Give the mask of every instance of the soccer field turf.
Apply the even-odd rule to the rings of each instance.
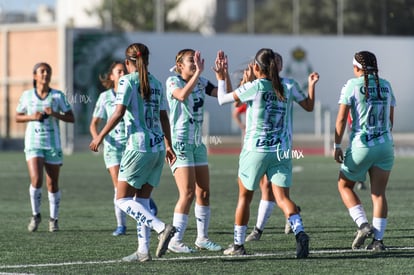
[[[279,208],[275,209],[260,241],[246,243],[247,256],[230,257],[218,252],[202,251],[188,255],[167,253],[163,258],[144,263],[123,263],[120,259],[136,250],[137,243],[135,222],[128,216],[127,236],[115,237],[111,235],[116,225],[113,208],[113,190],[109,175],[105,170],[102,155],[85,152],[65,156],[60,178],[62,197],[59,224],[61,230],[52,234],[47,231],[49,210],[46,189],[43,185],[42,214],[43,220],[37,232],[29,233],[26,228],[31,214],[28,192],[29,180],[23,152],[1,152],[0,157],[0,274],[206,274],[411,274],[414,269],[414,215],[412,210],[414,190],[413,179],[414,158],[397,158],[388,186],[389,220],[384,242],[389,249],[381,254],[364,251],[352,251],[350,248],[356,228],[341,201],[337,189],[338,166],[333,159],[317,156],[305,156],[294,161],[293,185],[291,189],[291,197],[302,209],[301,213],[305,228],[311,239],[309,258],[302,260],[295,259],[295,244],[294,235],[284,235],[285,220]],[[232,242],[234,215],[238,195],[237,178],[238,155],[209,155],[211,185],[211,220],[209,234],[211,239],[225,247]],[[157,204],[159,217],[166,222],[171,223],[177,197],[177,190],[170,170],[166,166],[159,186],[152,194]],[[189,223],[184,239],[187,244],[193,246],[196,235],[193,207],[189,216]],[[248,234],[254,226],[260,194],[258,190],[252,203]],[[358,190],[370,221],[372,206],[368,190]],[[152,256],[158,241],[153,230],[151,244]]]

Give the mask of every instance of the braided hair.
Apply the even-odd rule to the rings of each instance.
[[[372,53],[368,51],[361,51],[356,53],[355,52],[354,59],[362,66],[361,70],[362,68],[364,75],[364,82],[366,101],[369,97],[368,82],[369,82],[368,77],[369,74],[373,74],[374,76],[375,81],[377,90],[377,95],[379,99],[382,99],[381,94],[379,81],[378,68],[376,56]]]
[[[272,49],[262,48],[257,53],[255,57],[255,63],[258,64],[261,70],[266,76],[267,78],[271,80],[274,89],[277,97],[279,101],[285,101],[284,90],[279,75],[279,73],[276,61],[276,56]]]
[[[150,101],[151,91],[148,74],[149,54],[149,50],[147,46],[143,44],[139,43],[133,43],[127,47],[125,53],[126,59],[135,62],[136,67],[138,72],[140,84],[139,87],[141,96],[147,101]]]

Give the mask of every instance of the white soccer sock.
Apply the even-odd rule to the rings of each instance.
[[[114,205],[114,209],[117,225],[118,226],[126,226],[126,215],[116,204],[117,188],[114,188],[114,201],[113,199]]]
[[[294,214],[288,218],[288,220],[295,235],[303,231],[304,233],[304,228],[300,214]]]
[[[208,230],[210,218],[210,207],[208,206],[204,206],[196,204],[195,205],[195,215],[197,226],[197,240],[199,241],[203,241],[207,239],[208,239]]]
[[[357,225],[358,227],[359,228],[362,224],[367,223],[368,223],[368,219],[367,219],[365,211],[362,205],[358,204],[360,205],[357,205],[348,209],[349,213],[351,217]]]
[[[237,245],[242,245],[244,244],[247,230],[247,225],[234,225],[234,244]]]
[[[165,228],[165,223],[164,223],[152,214],[150,210],[144,207],[141,203],[137,202],[131,197],[121,198],[116,201],[117,206],[128,215],[138,222],[143,222],[147,226],[154,230],[158,233],[161,233]]]
[[[29,193],[31,205],[33,215],[36,215],[40,213],[41,201],[42,193],[42,189],[40,188],[35,188],[31,185],[30,184]]]
[[[188,215],[186,214],[178,213],[174,213],[173,220],[173,225],[176,229],[177,231],[174,236],[171,240],[172,243],[182,242],[184,234],[188,224]]]
[[[258,212],[256,226],[262,232],[268,220],[269,219],[276,204],[275,202],[271,201],[260,200],[259,206],[258,208]]]
[[[50,218],[57,219],[58,219],[59,214],[59,210],[61,197],[61,192],[59,191],[54,193],[48,192],[48,196],[50,213]]]
[[[140,253],[144,254],[148,254],[149,251],[150,239],[151,232],[150,228],[146,226],[142,223],[137,223],[137,231],[138,243],[138,247],[137,251]],[[135,200],[136,201],[142,204],[145,208],[150,209],[150,206],[149,199],[141,198],[136,197]]]
[[[378,240],[382,240],[386,229],[387,223],[387,218],[378,218],[374,217],[372,221],[372,225],[374,228],[374,239]]]

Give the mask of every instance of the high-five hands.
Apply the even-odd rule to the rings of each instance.
[[[228,71],[228,62],[227,57],[222,50],[219,50],[215,61],[215,66],[213,69],[213,70],[216,74],[217,81],[218,80],[224,80]]]
[[[201,56],[201,52],[199,51],[195,51],[194,56],[194,64],[196,68],[196,70],[200,72],[200,73],[204,71],[204,60]]]

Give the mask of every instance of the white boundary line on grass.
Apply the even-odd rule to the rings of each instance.
[[[218,259],[252,258],[263,257],[270,257],[279,256],[294,255],[293,252],[281,252],[277,253],[258,253],[246,255],[234,256],[216,255],[212,256],[204,255],[189,257],[160,258],[153,258],[154,261],[182,261],[195,260]],[[36,267],[52,267],[61,266],[78,265],[101,264],[107,264],[124,262],[121,260],[108,260],[106,261],[97,261],[81,262],[83,261],[57,263],[37,264],[13,265],[1,265],[0,270],[7,269],[14,269]],[[363,253],[361,252],[369,253],[369,251],[362,249],[358,250],[344,249],[340,249],[336,250],[311,250],[309,254],[331,254],[354,253]],[[391,247],[386,249],[389,251],[395,251],[414,250],[414,247]],[[0,274],[8,274],[6,273],[0,272]]]

